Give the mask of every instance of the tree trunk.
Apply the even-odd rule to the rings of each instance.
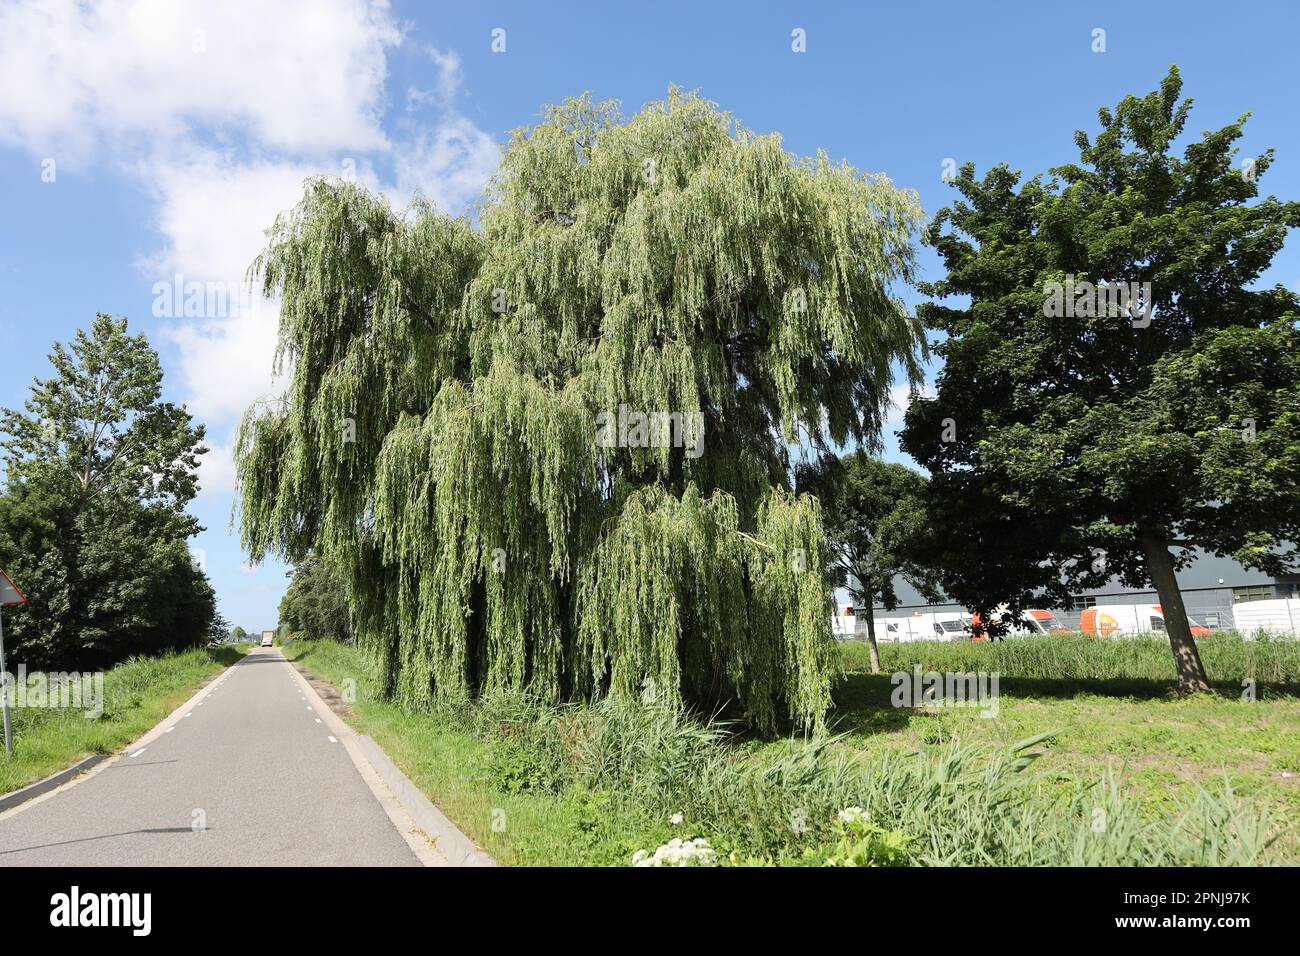
[[[865,608],[867,616],[867,632],[871,671],[874,675],[880,673],[879,655],[874,626],[874,596],[870,592],[865,595]]]
[[[1140,539],[1146,558],[1148,573],[1159,596],[1167,632],[1177,669],[1180,693],[1190,693],[1209,691],[1209,684],[1191,632],[1185,607],[1177,583],[1173,559],[1166,542],[1150,532],[1141,532]]]

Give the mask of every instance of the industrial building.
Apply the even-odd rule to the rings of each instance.
[[[1178,572],[1180,588],[1189,616],[1196,622],[1212,630],[1233,627],[1233,606],[1243,602],[1287,598],[1300,598],[1300,574],[1273,576],[1247,568],[1232,560],[1202,553],[1190,564]],[[1123,604],[1159,604],[1159,598],[1154,589],[1136,589],[1124,587],[1117,579],[1112,579],[1105,587],[1076,593],[1069,607],[1053,609],[1055,616],[1063,626],[1077,630],[1083,610],[1091,606]],[[887,612],[875,607],[875,617],[889,616],[895,617],[921,613],[966,610],[959,605],[951,603],[928,604],[905,580],[896,579],[895,587],[900,603],[897,609]],[[852,602],[847,592],[842,590],[836,594],[839,613]],[[864,609],[856,606],[855,611],[861,621]]]

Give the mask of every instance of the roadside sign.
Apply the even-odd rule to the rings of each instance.
[[[6,755],[12,758],[12,731],[9,704],[9,688],[10,678],[5,668],[2,620],[0,622],[0,705],[3,709],[3,727]],[[3,570],[0,570],[0,607],[24,604],[27,599],[8,577]]]
[[[26,599],[22,593],[12,582],[4,571],[0,568],[0,606],[20,605],[25,603]]]

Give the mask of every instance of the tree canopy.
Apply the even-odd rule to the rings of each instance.
[[[524,688],[550,698],[656,694],[693,701],[738,700],[758,725],[821,723],[835,661],[822,570],[826,546],[816,499],[791,493],[789,445],[800,440],[816,449],[877,433],[896,364],[915,378],[924,342],[890,287],[911,280],[921,212],[915,195],[825,157],[796,160],[775,135],[755,135],[708,102],[675,90],[625,121],[615,105],[582,97],[548,109],[539,125],[513,133],[476,223],[444,216],[422,201],[403,214],[354,184],[313,180],[297,208],[279,218],[255,267],[267,293],[281,296],[280,360],[293,372],[283,401],[254,407],[244,421],[237,457],[244,541],[254,555],[273,550],[297,560],[317,548],[347,579],[357,637],[378,662],[382,689],[416,706],[495,688]]]
[[[927,549],[930,527],[925,507],[926,477],[901,464],[882,461],[860,449],[842,456],[827,455],[796,469],[798,490],[815,495],[821,504],[831,560],[827,575],[833,584],[845,587],[866,610],[872,670],[879,671],[873,613],[876,605],[892,611],[898,606],[896,579],[904,579],[929,599],[939,600],[935,572],[919,558]]]
[[[4,434],[5,492],[0,497],[0,563],[21,586],[29,602],[6,617],[6,634],[15,659],[34,667],[101,667],[129,656],[203,643],[216,620],[215,597],[203,571],[193,563],[186,539],[202,529],[185,508],[197,491],[196,473],[203,433],[183,408],[161,401],[162,372],[157,355],[143,335],[129,336],[126,321],[99,314],[89,333],[80,329],[70,347],[56,342],[50,357],[56,375],[35,381],[24,411],[5,409],[0,414],[0,434]]]
[[[1207,682],[1189,630],[1174,572],[1198,549],[1276,572],[1293,563],[1300,520],[1300,367],[1297,357],[1297,295],[1282,287],[1251,289],[1300,219],[1300,203],[1258,198],[1258,180],[1272,165],[1271,150],[1237,166],[1235,145],[1247,116],[1174,150],[1192,108],[1175,67],[1156,91],[1099,111],[1100,133],[1076,132],[1079,160],[1025,181],[1003,164],[978,179],[968,163],[953,184],[964,198],[939,213],[925,235],[944,260],[948,276],[921,288],[939,299],[969,295],[969,305],[926,304],[917,310],[926,325],[947,335],[936,349],[945,361],[935,397],[917,399],[909,408],[901,446],[931,470],[932,522],[947,529],[934,562],[946,568],[944,590],[985,613],[1005,600],[1018,610],[1037,592],[1060,605],[1072,589],[1100,586],[1114,574],[1135,588],[1153,583],[1161,599],[1183,689],[1203,689]]]
[[[279,606],[279,626],[292,634],[299,634],[312,639],[347,641],[352,639],[348,610],[347,591],[342,577],[327,563],[314,556],[310,556],[298,564],[292,572],[290,584]]]

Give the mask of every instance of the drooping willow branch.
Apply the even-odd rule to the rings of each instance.
[[[354,630],[377,664],[384,691],[414,707],[500,688],[526,689],[554,700],[647,693],[713,705],[720,688],[766,730],[784,721],[821,726],[834,668],[821,522],[817,500],[789,493],[787,442],[872,441],[898,364],[914,377],[924,344],[889,285],[910,279],[920,210],[914,195],[827,159],[795,160],[774,136],[753,135],[700,98],[673,92],[624,123],[612,107],[582,98],[551,109],[541,125],[514,134],[482,210],[480,227],[421,206],[403,216],[354,184],[311,181],[301,204],[278,220],[255,267],[267,292],[281,298],[280,358],[293,368],[283,406],[250,408],[238,444],[242,534],[249,551],[301,555],[318,548],[347,573]],[[598,415],[620,410],[695,416],[710,424],[696,455],[677,442],[598,441]]]

